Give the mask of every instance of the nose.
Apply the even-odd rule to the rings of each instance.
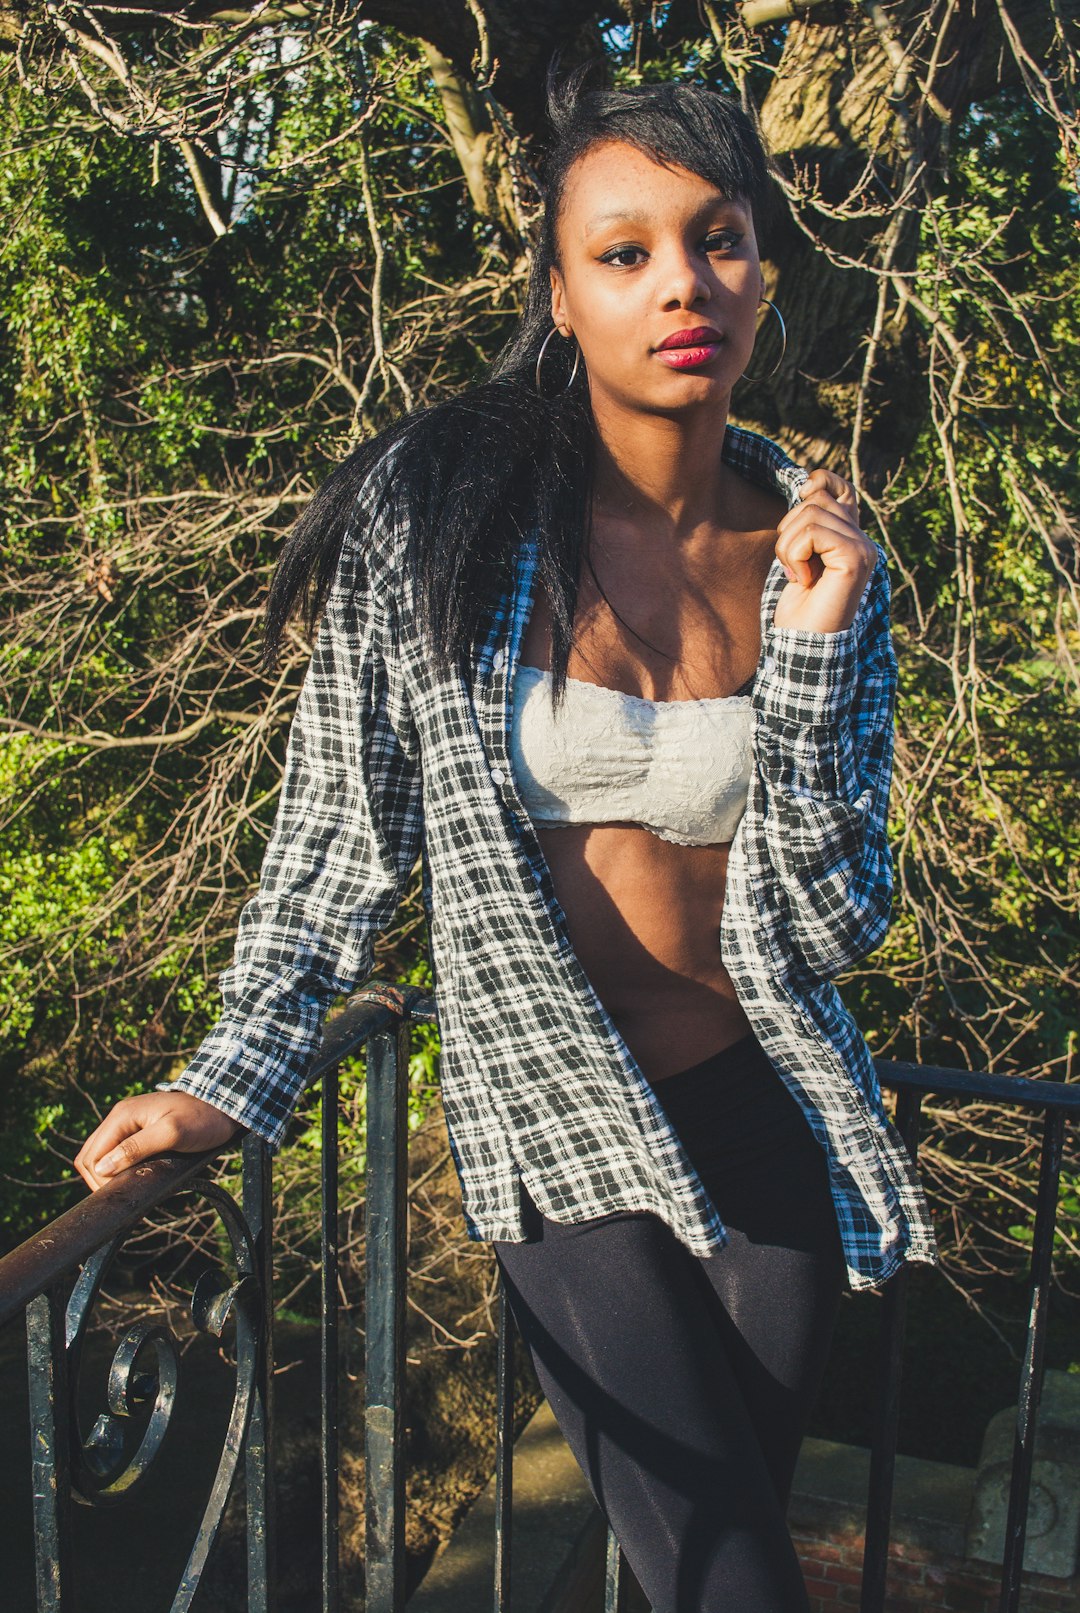
[[[659,282],[662,306],[692,306],[700,301],[708,301],[714,289],[707,272],[705,263],[696,248],[682,243],[674,243],[664,252]]]

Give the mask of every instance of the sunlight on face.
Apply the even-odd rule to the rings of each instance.
[[[704,404],[727,407],[733,385],[750,363],[764,284],[749,203],[726,198],[707,181],[682,167],[664,167],[631,145],[614,140],[592,148],[570,168],[557,228],[561,269],[551,268],[552,316],[556,326],[578,338],[595,407],[601,401],[629,409],[670,412]],[[719,341],[689,343],[659,356],[665,338],[697,327],[718,334]]]

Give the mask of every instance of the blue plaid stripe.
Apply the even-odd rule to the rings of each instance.
[[[401,533],[391,522],[362,563],[356,542],[347,543],[294,717],[279,807],[256,893],[241,915],[234,963],[222,974],[223,1016],[175,1084],[215,1104],[278,1147],[300,1093],[329,1003],[360,984],[372,968],[374,938],[390,921],[421,848],[441,1039],[441,1092],[469,1238],[522,1240],[521,1182],[547,1216],[573,1222],[624,1209],[652,1210],[696,1254],[722,1247],[728,1234],[684,1147],[577,960],[537,837],[517,792],[509,755],[510,687],[537,582],[534,534],[520,545],[513,583],[495,611],[468,676],[436,673],[421,642],[401,569]],[[852,1289],[880,1285],[904,1259],[935,1263],[936,1242],[921,1182],[883,1108],[868,1047],[831,980],[878,945],[889,922],[893,872],[886,834],[896,683],[886,556],[881,548],[854,623],[833,635],[774,627],[772,618],[785,578],[778,561],[771,567],[761,602],[762,653],[752,691],[755,761],[748,801],[732,845],[718,943],[753,1030],[825,1149]],[[807,474],[766,437],[728,424],[721,453],[739,472],[795,503]]]

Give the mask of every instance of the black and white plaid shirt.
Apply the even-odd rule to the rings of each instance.
[[[218,1107],[278,1148],[302,1089],[328,1007],[370,975],[375,935],[388,926],[420,853],[436,984],[443,1103],[470,1239],[524,1239],[519,1179],[545,1215],[568,1223],[630,1208],[657,1213],[692,1252],[705,1255],[725,1244],[727,1232],[680,1140],[577,960],[537,837],[516,789],[509,755],[510,688],[536,585],[532,535],[519,548],[514,575],[468,675],[437,673],[426,656],[402,580],[400,533],[391,520],[364,556],[347,540],[293,719],[279,807],[256,893],[242,910],[233,964],[220,977],[225,1011],[180,1077],[158,1089],[188,1091]],[[763,1048],[802,1108],[826,1155],[852,1290],[882,1284],[902,1261],[937,1262],[934,1230],[917,1171],[884,1110],[870,1051],[831,979],[878,946],[889,926],[894,876],[885,827],[892,768],[896,670],[885,550],[879,556],[851,626],[828,634],[772,624],[785,573],[774,559],[761,600],[761,654],[751,696],[755,719],[751,789],[730,850],[719,946],[739,999]],[[794,505],[807,474],[767,438],[728,423],[721,448],[726,463]]]

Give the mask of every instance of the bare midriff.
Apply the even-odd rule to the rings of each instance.
[[[604,1007],[648,1080],[660,1081],[728,1047],[752,1029],[721,958],[719,936],[731,843],[682,846],[633,823],[613,822],[536,827],[575,954]],[[652,654],[618,622],[593,585],[586,567],[579,598],[568,675],[650,699],[711,698],[734,693],[754,672],[760,652],[760,599],[775,552],[776,524],[785,509],[783,501],[763,492],[749,495],[743,528],[707,534],[681,552],[679,571],[670,558],[622,539],[612,546],[617,562],[600,579],[618,614],[653,645],[679,646],[676,662]],[[542,589],[538,589],[519,653],[522,664],[551,668],[551,615]]]
[[[752,1029],[720,957],[719,934],[730,844],[686,846],[668,842],[638,825],[569,825],[537,829],[574,950],[591,984],[648,1080],[654,1081],[687,1068],[730,1045]]]

